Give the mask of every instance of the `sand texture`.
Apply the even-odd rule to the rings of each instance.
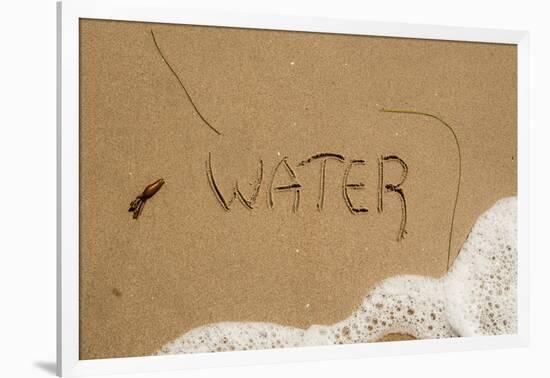
[[[359,309],[367,293],[385,279],[399,275],[418,275],[437,279],[447,273],[448,245],[458,177],[458,150],[451,132],[436,118],[420,114],[386,113],[382,109],[404,109],[436,115],[453,128],[459,142],[462,158],[462,173],[451,246],[451,264],[478,218],[500,198],[517,195],[516,46],[505,45],[139,23],[80,20],[80,359],[150,355],[191,329],[218,322],[270,322],[300,329],[337,323]],[[127,209],[145,187],[161,177],[166,184],[146,202],[137,221]],[[400,187],[406,201],[406,224],[404,229],[402,200],[397,189],[406,164],[407,175]],[[329,160],[306,160],[319,153],[331,154]],[[212,186],[212,177],[226,203],[228,211]],[[196,107],[192,104],[175,75],[183,82]],[[241,194],[231,200],[236,180]],[[164,56],[160,56],[152,32]],[[298,184],[300,201],[296,204]]]
[[[348,317],[332,325],[313,325],[307,329],[299,329],[276,324],[235,322],[212,324],[194,329],[164,346],[158,354],[169,354],[207,352],[346,344],[409,339],[424,339],[515,334],[517,330],[517,202],[514,196],[499,201],[479,218],[449,272],[439,279],[414,275],[402,275],[389,278],[374,287],[365,297],[361,306]]]

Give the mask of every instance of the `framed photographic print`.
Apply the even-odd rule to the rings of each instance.
[[[519,346],[527,344],[527,157],[527,78],[528,36],[526,32],[380,23],[357,20],[322,19],[184,9],[177,1],[112,1],[64,1],[58,4],[58,373],[64,375],[159,371],[199,367]]]

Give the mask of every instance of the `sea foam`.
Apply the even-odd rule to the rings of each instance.
[[[515,334],[517,321],[516,304],[517,260],[517,201],[514,196],[500,200],[490,209],[480,216],[470,233],[458,256],[445,276],[438,279],[423,276],[407,275],[394,276],[383,281],[370,291],[359,308],[347,318],[332,325],[313,325],[306,330],[272,323],[246,322],[225,322],[207,325],[192,330],[162,347],[158,354],[173,354],[258,349],[372,342],[392,333],[405,333],[420,339],[507,334]]]

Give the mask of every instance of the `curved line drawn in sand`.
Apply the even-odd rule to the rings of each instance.
[[[221,133],[207,121],[197,107],[185,86],[179,76],[172,67],[168,61],[165,57],[157,42],[155,35],[152,29],[150,31],[154,43],[157,50],[163,61],[167,66],[175,77],[180,85],[189,101],[200,118],[208,127],[218,135],[221,135]]]
[[[516,220],[517,204],[516,196],[498,200],[494,206],[479,217],[452,266],[445,276],[438,279],[414,275],[397,276],[386,279],[369,292],[358,309],[347,318],[332,325],[312,325],[308,330],[271,323],[249,322],[225,322],[208,325],[194,329],[162,347],[158,354],[198,353],[224,351],[374,342],[389,334],[404,333],[420,339],[478,336],[516,333],[517,326],[516,304],[517,300],[517,224]]]
[[[429,117],[437,120],[443,125],[451,132],[455,142],[457,148],[458,154],[458,168],[457,189],[453,209],[450,228],[450,234],[448,244],[447,271],[450,267],[450,261],[452,240],[453,236],[454,222],[457,205],[460,191],[461,180],[462,170],[462,158],[460,144],[457,136],[453,128],[449,124],[439,117],[435,115],[430,113],[412,110],[390,109],[384,108],[380,111],[388,113],[394,113],[409,114]]]

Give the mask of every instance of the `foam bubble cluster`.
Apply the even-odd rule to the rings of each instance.
[[[347,318],[333,325],[313,325],[306,330],[271,323],[227,322],[208,325],[194,329],[162,347],[158,354],[171,354],[241,350],[374,342],[391,333],[405,333],[420,339],[507,334],[515,334],[517,321],[516,304],[517,269],[517,201],[514,196],[500,200],[477,220],[458,256],[445,276],[439,279],[421,276],[401,275],[384,280],[367,295],[360,307]]]

